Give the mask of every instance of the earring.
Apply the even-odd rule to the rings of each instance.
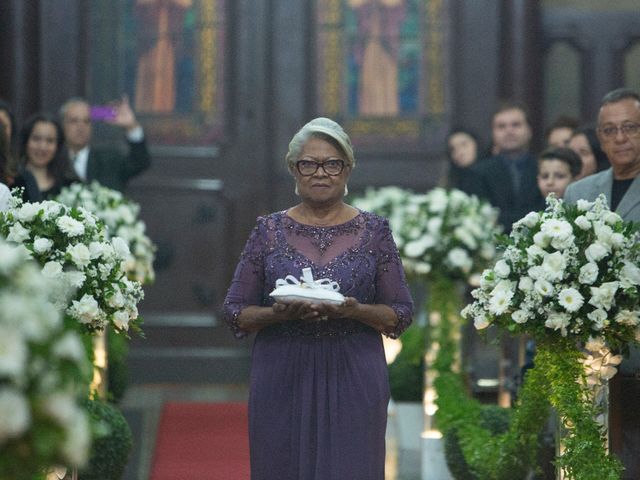
[[[349,192],[348,187],[345,183],[344,192],[344,196],[347,196]]]
[[[298,185],[297,182],[295,186],[294,192],[296,196],[299,196],[299,192]]]

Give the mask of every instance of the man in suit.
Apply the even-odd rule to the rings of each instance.
[[[126,133],[129,149],[126,155],[116,149],[108,148],[94,148],[90,145],[92,133],[92,122],[90,106],[86,100],[79,98],[72,98],[66,101],[60,109],[60,113],[69,152],[76,174],[84,181],[89,182],[96,180],[103,185],[123,192],[130,178],[141,173],[150,166],[151,160],[145,142],[143,129],[138,122],[126,96],[123,96],[121,100],[113,105],[113,115],[103,119],[108,123],[123,128]]]
[[[602,101],[598,116],[597,133],[602,149],[606,154],[611,164],[611,168],[584,178],[568,186],[564,197],[566,202],[575,203],[580,199],[594,201],[599,194],[604,193],[611,209],[617,212],[625,221],[640,222],[640,94],[628,89],[619,89],[608,93]],[[640,458],[637,454],[640,450],[640,414],[637,408],[629,408],[640,403],[640,350],[632,348],[629,355],[620,365],[619,372],[610,383],[610,438],[612,450],[622,459],[625,466],[624,479],[640,479]]]
[[[494,155],[474,165],[467,192],[484,199],[499,210],[499,222],[508,233],[511,229],[512,224],[531,211],[540,209],[543,204],[536,182],[537,172],[537,163],[535,157],[529,153],[529,145],[532,134],[526,108],[517,102],[502,102],[492,115],[492,135]]]

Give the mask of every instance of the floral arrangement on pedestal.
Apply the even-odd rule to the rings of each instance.
[[[424,395],[427,429],[434,429],[433,414],[436,409],[435,401],[441,393],[433,386],[442,373],[457,372],[459,356],[458,342],[462,323],[459,315],[465,283],[479,281],[480,274],[495,258],[495,236],[500,232],[497,222],[498,212],[488,204],[461,191],[436,188],[424,194],[417,194],[394,187],[385,187],[375,190],[368,190],[363,198],[357,200],[353,203],[356,207],[374,212],[388,219],[408,277],[426,285],[428,321],[426,353],[426,371],[424,375]],[[452,359],[445,370],[433,368],[441,364],[443,356]]]
[[[36,203],[25,203],[13,196],[9,211],[0,212],[0,234],[10,242],[23,245],[40,265],[44,276],[54,280],[60,291],[58,297],[64,299],[71,289],[76,292],[69,305],[64,305],[66,315],[80,324],[83,330],[90,333],[100,331],[110,324],[116,331],[139,330],[137,305],[144,295],[140,283],[127,278],[122,267],[129,254],[128,244],[118,237],[107,239],[103,223],[83,207],[72,208],[54,201],[47,201]]]
[[[640,340],[640,238],[634,225],[623,221],[617,214],[609,210],[604,195],[593,202],[580,201],[574,206],[549,196],[545,212],[532,212],[514,224],[511,235],[502,239],[503,255],[492,268],[482,273],[480,287],[473,291],[474,302],[463,309],[463,316],[473,320],[477,329],[484,329],[493,325],[511,332],[531,335],[537,342],[535,366],[526,376],[520,400],[522,408],[531,408],[530,395],[541,409],[546,404],[555,407],[561,420],[563,429],[562,452],[557,459],[557,465],[566,479],[616,479],[620,477],[621,465],[606,449],[606,427],[597,421],[604,412],[598,401],[600,390],[592,387],[604,385],[615,373],[620,356],[612,354],[622,352],[628,343]]]
[[[56,200],[61,203],[73,208],[81,207],[91,212],[107,226],[107,237],[118,237],[127,242],[130,252],[124,264],[124,268],[129,278],[144,284],[152,283],[155,279],[153,264],[157,248],[145,232],[146,228],[144,222],[139,219],[140,205],[124,197],[121,192],[105,187],[95,181],[87,185],[76,183],[62,189]]]
[[[63,319],[62,311],[50,301],[50,296],[58,294],[51,281],[43,276],[38,266],[23,247],[11,245],[0,239],[0,478],[31,480],[40,476],[50,466],[61,463],[80,467],[87,461],[91,437],[91,427],[82,402],[87,393],[91,369],[82,340],[73,327]]]

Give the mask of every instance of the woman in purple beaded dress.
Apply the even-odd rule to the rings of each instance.
[[[389,384],[381,334],[397,338],[411,322],[413,306],[396,246],[387,221],[374,214],[358,210],[344,202],[349,177],[356,163],[349,138],[338,124],[327,118],[316,118],[304,126],[292,139],[286,158],[300,203],[287,210],[260,217],[245,247],[224,303],[224,316],[237,338],[256,331],[252,354],[249,406],[249,431],[252,480],[384,480],[385,438]],[[303,268],[311,268],[313,276],[337,282],[345,299],[341,305],[300,301],[280,304],[268,296],[278,280],[290,275],[300,278]]]

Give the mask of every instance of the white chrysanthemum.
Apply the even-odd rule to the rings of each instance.
[[[573,234],[573,229],[570,223],[564,220],[556,219],[552,219],[545,220],[541,225],[541,232],[547,236],[551,238],[555,238],[562,239],[569,237]]]
[[[79,236],[84,234],[85,228],[82,222],[78,221],[67,215],[64,215],[57,219],[56,224],[61,232],[66,234],[71,237]]]
[[[513,297],[513,291],[509,290],[500,290],[491,296],[489,303],[489,312],[495,315],[501,315],[507,311],[511,304],[511,300]]]
[[[31,423],[31,418],[29,406],[26,398],[20,392],[13,388],[2,386],[0,390],[0,446],[8,439],[18,437],[24,433],[29,427]]]
[[[584,298],[579,291],[573,288],[566,288],[559,292],[558,299],[559,303],[566,311],[570,312],[574,312],[580,309],[584,302]]]

